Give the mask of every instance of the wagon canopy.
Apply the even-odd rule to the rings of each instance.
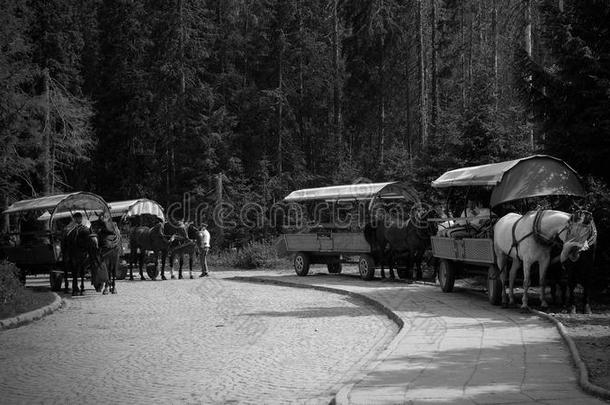
[[[556,195],[564,195],[584,197],[585,193],[582,185],[575,170],[561,160],[547,155],[535,155],[529,157],[503,162],[457,169],[446,172],[432,183],[432,187],[439,188],[476,186],[487,186],[493,188],[490,201],[491,207],[507,202],[532,197]]]
[[[370,183],[343,185],[305,189],[293,191],[283,200],[287,202],[301,202],[318,200],[329,201],[341,201],[370,200],[376,197],[386,199],[394,199],[410,197],[408,188],[402,182],[385,182],[383,183]]]
[[[133,199],[135,200],[118,201],[109,203],[111,215],[114,217],[119,216],[126,218],[146,214],[154,216],[164,222],[165,220],[163,209],[157,202],[149,199]]]
[[[61,194],[33,199],[19,201],[14,203],[2,213],[6,214],[36,210],[47,211],[53,216],[62,212],[81,211],[94,211],[98,213],[102,213],[109,212],[109,208],[103,198],[95,194],[86,192],[76,192],[67,194]]]

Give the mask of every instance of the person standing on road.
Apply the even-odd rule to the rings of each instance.
[[[208,276],[207,256],[209,252],[210,246],[210,234],[207,228],[207,224],[203,223],[201,226],[201,233],[203,237],[203,245],[200,258],[202,265],[202,272],[199,276],[202,277]]]

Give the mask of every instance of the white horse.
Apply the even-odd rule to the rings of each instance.
[[[545,297],[546,286],[545,281],[546,272],[551,262],[551,250],[554,243],[562,246],[562,251],[560,257],[562,264],[567,260],[578,261],[581,252],[589,248],[589,241],[596,228],[592,222],[586,224],[581,221],[582,215],[571,215],[562,211],[546,210],[542,211],[531,211],[523,215],[510,213],[501,218],[494,227],[494,247],[497,263],[504,288],[507,276],[506,266],[508,258],[512,258],[512,265],[510,269],[510,275],[508,299],[510,305],[514,305],[514,297],[513,290],[517,271],[522,265],[524,275],[523,286],[524,290],[521,308],[528,311],[528,292],[530,284],[530,270],[533,263],[538,263],[539,267],[540,291],[541,307],[544,309],[548,307]],[[503,288],[502,300],[503,305],[507,305],[507,289]]]

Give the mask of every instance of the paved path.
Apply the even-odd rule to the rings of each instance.
[[[67,298],[67,307],[41,320],[15,329],[0,331],[0,403],[251,403],[295,402],[300,403],[328,403],[343,384],[349,381],[394,338],[399,328],[384,315],[361,302],[344,296],[311,290],[236,282],[224,279],[229,273],[217,273],[207,279],[187,280],[118,282],[119,295],[103,296],[89,289],[84,297]]]
[[[500,403],[523,404],[533,403],[548,404],[587,404],[604,403],[580,391],[576,381],[576,372],[572,365],[570,353],[552,324],[535,316],[491,306],[484,297],[465,293],[443,294],[437,286],[376,281],[364,282],[354,276],[321,274],[305,277],[298,277],[279,273],[262,277],[271,280],[330,287],[360,293],[376,300],[394,311],[404,322],[404,327],[393,342],[359,377],[351,380],[337,396],[337,403],[369,404],[388,403],[428,404],[433,403],[496,404]]]

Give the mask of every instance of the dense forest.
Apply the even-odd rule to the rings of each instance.
[[[600,204],[608,202],[607,186],[610,176],[605,160],[610,148],[610,2],[602,0],[137,0],[0,0],[0,192],[4,206],[17,199],[74,190],[90,190],[110,201],[146,196],[165,204],[188,199],[195,203],[223,200],[238,205],[252,201],[268,207],[296,188],[346,183],[359,179],[409,181],[426,194],[430,181],[447,169],[543,153],[563,158],[585,178]],[[607,221],[609,211],[596,221]]]

